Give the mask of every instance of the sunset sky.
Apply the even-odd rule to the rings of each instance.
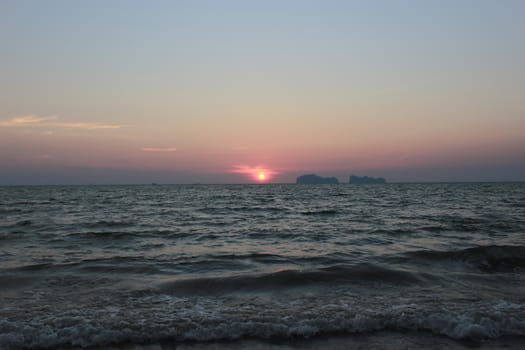
[[[0,184],[179,183],[227,183],[294,182],[297,175],[308,173],[337,177],[347,183],[349,174],[384,176],[390,181],[478,181],[525,180],[525,0],[308,1],[222,1],[2,0],[0,4]]]

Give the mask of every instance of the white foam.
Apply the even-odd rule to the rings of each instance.
[[[252,297],[245,299],[241,297],[219,298],[180,298],[164,295],[121,299],[119,305],[96,304],[78,311],[70,304],[57,309],[55,313],[41,312],[28,317],[21,316],[0,319],[0,348],[7,349],[71,346],[102,346],[124,342],[152,342],[167,337],[178,341],[187,340],[204,341],[250,337],[264,338],[281,337],[309,337],[324,333],[337,332],[355,333],[387,329],[410,330],[425,330],[456,339],[474,338],[479,339],[525,335],[525,305],[503,300],[491,302],[481,302],[459,305],[431,305],[406,302],[390,305],[385,298],[360,300],[353,299],[348,296],[341,296],[339,300],[331,299],[329,304],[323,304],[323,298],[315,297],[296,298],[292,304],[289,300]]]

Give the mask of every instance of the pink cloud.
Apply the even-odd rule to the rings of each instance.
[[[141,149],[141,150],[145,152],[175,152],[178,150],[174,147],[168,147],[164,148],[154,147],[145,147]]]

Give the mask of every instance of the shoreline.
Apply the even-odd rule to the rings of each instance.
[[[388,350],[417,349],[444,349],[455,350],[478,349],[485,350],[522,349],[525,342],[525,337],[505,337],[484,340],[454,339],[427,331],[406,331],[380,330],[382,331],[348,334],[328,334],[305,338],[272,338],[268,339],[252,338],[247,338],[235,340],[205,341],[201,342],[193,341],[183,341],[179,342],[167,339],[145,344],[130,343],[82,348],[62,348],[62,350],[70,349],[99,350],[103,349],[112,350],[250,350],[271,350],[328,349],[332,350],[355,349],[363,350],[367,349]]]

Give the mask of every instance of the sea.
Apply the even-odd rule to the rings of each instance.
[[[361,185],[298,185],[292,184],[238,185],[31,186],[0,187],[0,349],[345,349],[525,349],[525,183],[393,183]]]

